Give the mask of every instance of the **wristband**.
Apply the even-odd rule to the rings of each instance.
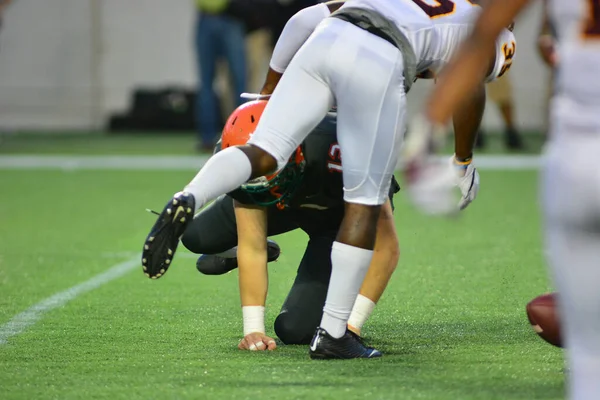
[[[455,156],[454,157],[454,164],[457,166],[461,166],[465,167],[471,164],[472,160],[472,156],[463,159]]]
[[[265,333],[264,317],[265,307],[263,306],[242,306],[243,320],[243,328],[244,336],[254,332]]]

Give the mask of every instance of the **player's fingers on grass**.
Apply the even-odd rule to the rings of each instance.
[[[262,338],[260,339],[256,339],[250,346],[250,350],[255,351],[261,351],[266,350],[267,346],[266,345],[263,341]]]
[[[266,340],[267,350],[271,351],[276,349],[277,347],[275,340],[271,338],[267,337]]]
[[[238,345],[238,348],[241,350],[248,350],[249,348],[249,344],[245,336],[244,338],[242,338]]]
[[[238,347],[243,350],[257,351],[261,351],[266,350],[268,346],[267,343],[268,339],[265,335],[261,333],[255,332],[256,333],[251,333],[245,336],[240,343]]]

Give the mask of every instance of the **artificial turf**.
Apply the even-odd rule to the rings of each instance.
[[[0,398],[5,399],[301,399],[563,399],[564,371],[561,351],[538,339],[526,320],[524,306],[532,298],[550,289],[544,264],[537,199],[537,174],[533,171],[481,171],[481,195],[457,221],[423,217],[410,206],[401,192],[397,197],[395,214],[402,248],[401,259],[393,279],[364,331],[368,343],[382,350],[385,357],[376,360],[310,361],[307,346],[282,346],[272,353],[248,353],[236,349],[242,332],[236,271],[223,276],[201,276],[195,269],[193,256],[181,248],[166,276],[154,282],[146,278],[138,266],[129,273],[42,315],[40,320],[0,346]],[[68,289],[120,263],[137,257],[154,217],[143,210],[148,208],[160,209],[170,195],[188,181],[193,172],[135,171],[0,171],[0,328],[17,314],[56,293]],[[267,333],[273,334],[272,323],[291,285],[307,238],[301,231],[275,237],[283,249],[280,260],[270,265],[270,290],[267,307]]]

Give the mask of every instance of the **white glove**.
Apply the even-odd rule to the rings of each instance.
[[[468,163],[462,163],[456,160],[455,156],[452,156],[450,160],[451,165],[455,171],[456,175],[455,182],[461,192],[461,198],[458,205],[460,210],[465,209],[476,197],[479,191],[480,181],[479,173],[470,160]]]

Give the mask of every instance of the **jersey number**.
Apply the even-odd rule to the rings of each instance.
[[[438,4],[433,5],[429,4],[423,0],[411,0],[419,7],[432,19],[442,17],[454,13],[455,9],[455,2],[451,0],[432,0]],[[478,6],[479,0],[465,0],[469,3],[474,6]]]
[[[455,5],[453,1],[449,0],[434,0],[437,5],[431,5],[423,0],[412,0],[418,6],[431,18],[436,18],[451,14],[455,11]]]
[[[583,34],[587,37],[593,37],[597,38],[600,37],[600,0],[587,0],[588,4],[588,17],[584,25],[584,29]]]
[[[329,172],[342,172],[341,151],[341,147],[336,143],[330,146],[329,153],[329,159],[327,165]]]
[[[512,65],[512,62],[515,54],[516,48],[516,44],[513,40],[510,44],[505,43],[502,48],[505,60],[502,68],[499,74],[498,73],[498,78],[502,76],[509,70]]]

